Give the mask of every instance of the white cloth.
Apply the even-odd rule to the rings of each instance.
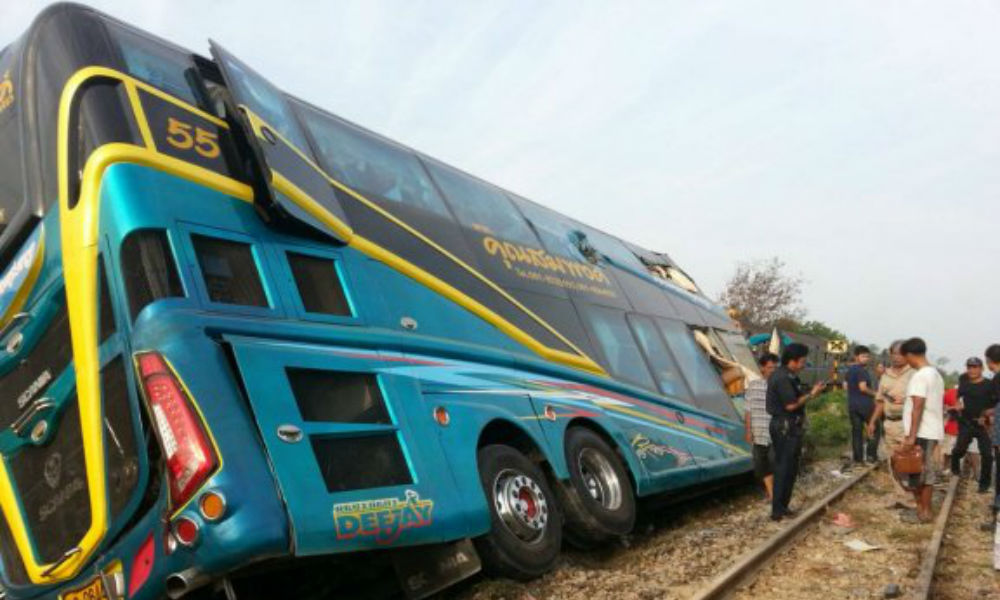
[[[922,417],[917,429],[917,437],[927,439],[940,441],[944,439],[944,413],[943,406],[944,384],[943,379],[937,369],[931,366],[925,366],[914,373],[908,385],[903,413],[904,434],[910,435],[911,422],[913,407],[913,396],[920,397],[925,399]]]

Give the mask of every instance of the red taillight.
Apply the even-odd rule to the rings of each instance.
[[[178,379],[160,355],[154,351],[137,355],[137,361],[143,389],[161,441],[166,459],[169,477],[171,502],[174,507],[179,507],[189,500],[218,465],[218,460],[198,415],[191,404]]]

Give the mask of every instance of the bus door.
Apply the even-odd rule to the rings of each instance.
[[[242,115],[234,115],[234,120],[241,123],[255,154],[274,206],[267,206],[317,229],[346,244],[351,234],[347,218],[328,180],[318,168],[303,131],[280,90],[226,50],[212,42],[211,51],[233,99],[239,107]]]
[[[409,359],[402,354],[227,336],[232,349],[292,523],[295,554],[303,555],[352,551],[445,541],[466,536],[465,516],[447,509],[457,493],[432,417],[424,411],[417,380],[401,374]]]

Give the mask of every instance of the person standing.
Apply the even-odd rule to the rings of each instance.
[[[943,407],[944,385],[943,379],[937,369],[930,365],[926,357],[927,345],[919,336],[906,341],[902,346],[902,352],[908,363],[915,371],[909,382],[904,408],[903,419],[905,434],[904,448],[920,447],[923,455],[923,467],[922,472],[909,476],[909,482],[917,504],[917,520],[926,523],[932,519],[931,502],[936,469],[933,458],[934,448],[944,438],[944,414]]]
[[[958,386],[953,386],[945,390],[943,398],[943,402],[945,414],[945,419],[944,438],[939,447],[943,456],[942,465],[941,469],[947,469],[950,474],[951,457],[955,448],[959,432],[959,424],[958,426],[959,412]],[[965,377],[964,373],[961,377]]]
[[[820,394],[825,387],[825,382],[819,382],[807,393],[803,393],[798,373],[805,367],[809,348],[799,343],[792,343],[785,348],[781,356],[781,366],[776,369],[769,379],[766,395],[766,409],[771,418],[769,429],[775,459],[774,470],[774,482],[771,515],[772,520],[778,521],[794,514],[789,505],[797,476],[804,430],[805,412],[804,408],[806,403]]]
[[[1000,401],[1000,344],[992,344],[985,350],[986,365],[993,375],[992,382],[994,390],[993,400],[995,404]],[[996,470],[994,481],[995,488],[994,511],[1000,510],[1000,418],[994,418],[992,432],[992,446],[994,454],[994,463]],[[981,448],[981,455],[985,456],[988,450]]]
[[[914,372],[900,351],[904,340],[897,340],[890,345],[889,352],[890,365],[880,379],[876,395],[875,409],[868,425],[869,437],[874,436],[876,428],[880,423],[883,427],[885,448],[890,470],[892,453],[901,446],[905,438],[904,426],[902,420],[907,387]],[[897,482],[896,491],[899,500],[908,499],[903,488]]]
[[[991,448],[992,444],[986,425],[987,420],[992,416],[996,402],[993,382],[986,380],[983,375],[983,361],[977,357],[970,357],[966,363],[966,377],[961,380],[957,391],[959,412],[958,417],[959,430],[956,445],[951,456],[951,472],[955,475],[960,474],[961,461],[969,447],[970,443],[975,440],[980,450],[980,462],[979,493],[986,493],[989,489],[992,476],[993,457],[990,451],[982,452],[984,448]]]
[[[865,440],[867,427],[875,410],[875,393],[867,367],[870,357],[870,351],[866,346],[860,345],[854,348],[854,363],[849,367],[845,379],[848,401],[848,409],[852,432],[852,445],[853,459],[855,463],[863,463],[867,454],[868,461],[877,463],[878,434],[880,429],[878,421],[874,427],[866,445]]]
[[[762,377],[748,383],[745,391],[746,407],[746,427],[748,440],[753,446],[753,459],[755,476],[763,484],[768,502],[773,500],[773,455],[769,430],[769,426],[771,418],[767,411],[766,400],[769,379],[776,369],[780,358],[772,353],[765,353],[758,361]]]

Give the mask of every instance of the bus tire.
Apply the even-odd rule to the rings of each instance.
[[[518,450],[504,445],[488,445],[478,451],[479,476],[491,512],[491,532],[476,539],[475,544],[487,571],[493,574],[524,581],[541,576],[553,567],[561,551],[562,531],[562,513],[556,499],[541,469]]]
[[[567,540],[575,546],[586,549],[631,532],[635,523],[637,509],[634,493],[627,469],[618,455],[602,437],[586,427],[572,427],[566,431],[565,448],[569,480],[560,486],[562,505],[566,514]]]

